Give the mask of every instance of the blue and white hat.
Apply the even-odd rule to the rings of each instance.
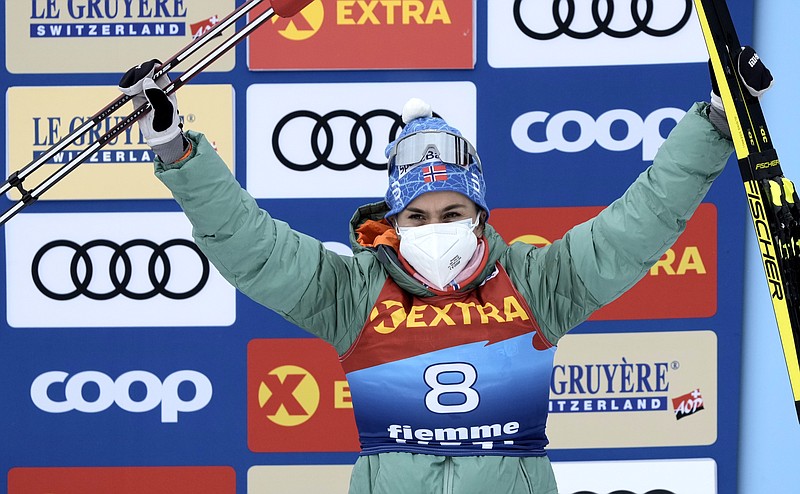
[[[464,138],[458,130],[450,126],[441,118],[433,117],[430,105],[419,99],[413,98],[404,105],[402,116],[405,126],[398,137],[388,145],[385,152],[388,159],[389,185],[385,199],[390,209],[386,217],[394,216],[406,208],[408,204],[424,193],[435,191],[453,191],[461,193],[473,201],[488,214],[489,210],[485,202],[485,184],[480,160],[473,146]]]

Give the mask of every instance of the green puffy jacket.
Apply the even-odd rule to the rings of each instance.
[[[407,273],[386,250],[363,247],[357,243],[354,229],[367,219],[381,219],[387,210],[383,202],[360,207],[351,221],[352,257],[331,253],[319,241],[291,229],[286,223],[274,219],[240,186],[202,134],[188,132],[194,150],[187,159],[170,165],[156,161],[156,175],[171,191],[193,225],[194,240],[222,275],[242,293],[333,345],[341,356],[347,351],[363,327],[387,277],[392,277],[402,289],[421,296],[433,295]],[[635,284],[675,241],[716,177],[721,173],[733,149],[732,142],[719,134],[706,117],[706,104],[696,104],[677,125],[654,158],[653,165],[641,174],[624,195],[591,220],[572,228],[562,239],[540,249],[520,242],[508,246],[488,224],[485,232],[489,245],[489,262],[474,284],[462,288],[468,291],[486,278],[500,261],[530,307],[545,336],[555,345],[564,334]],[[558,493],[548,457],[508,457],[494,456],[448,457],[403,453],[385,453],[358,458],[351,479],[350,494],[443,492],[464,494],[489,492],[551,494]]]

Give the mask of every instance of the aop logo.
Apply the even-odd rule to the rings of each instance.
[[[124,373],[114,380],[109,376],[99,371],[88,371],[80,372],[70,377],[66,371],[51,371],[40,375],[32,383],[30,393],[33,403],[41,410],[48,413],[66,413],[74,410],[85,413],[97,413],[107,410],[113,403],[129,413],[140,413],[150,411],[161,405],[161,423],[177,423],[179,412],[193,412],[202,409],[210,402],[213,392],[211,381],[200,372],[189,370],[178,371],[171,374],[162,382],[157,376],[149,372],[139,370]],[[184,383],[191,383],[194,388],[194,396],[186,401],[179,395],[179,387]],[[141,385],[144,385],[144,395],[132,397],[132,388],[141,391]],[[95,399],[87,398],[88,394],[93,392],[84,389],[94,389]]]
[[[643,161],[651,161],[666,138],[662,133],[662,124],[666,121],[678,122],[685,115],[685,111],[677,108],[661,108],[643,118],[631,110],[618,109],[607,111],[596,119],[583,111],[569,110],[554,114],[542,111],[533,111],[525,113],[516,118],[511,127],[511,137],[515,145],[524,152],[538,154],[556,150],[569,153],[580,152],[585,150],[595,143],[610,151],[625,151],[630,150],[641,144]],[[568,126],[577,129],[577,135],[566,136]],[[541,139],[541,129],[544,125],[544,139]],[[625,130],[619,136],[621,128]]]
[[[590,39],[602,34],[621,39],[629,38],[641,33],[656,37],[666,37],[676,34],[688,23],[692,13],[692,0],[685,0],[683,11],[679,18],[674,19],[669,16],[656,15],[656,2],[663,8],[665,5],[674,7],[675,0],[592,0],[590,9],[587,2],[580,2],[584,8],[578,9],[575,0],[553,0],[548,12],[533,11],[533,6],[548,7],[548,2],[537,0],[525,0],[525,15],[523,15],[523,0],[515,0],[513,7],[514,20],[520,31],[530,38],[543,41],[550,40],[563,35],[576,39]],[[541,20],[551,18],[556,27],[550,26],[540,26]],[[587,21],[590,13],[592,21]],[[644,12],[640,10],[644,3]]]
[[[193,242],[183,239],[172,239],[161,244],[145,239],[136,239],[120,244],[102,239],[88,242],[82,245],[69,240],[58,240],[47,243],[38,250],[32,261],[31,270],[33,281],[40,292],[49,298],[61,301],[71,300],[81,295],[94,300],[108,300],[119,295],[136,300],[144,300],[160,295],[170,299],[181,300],[195,296],[203,289],[208,281],[210,272],[209,262]],[[192,252],[193,263],[198,270],[193,285],[184,288],[170,287],[170,279],[173,273],[173,265],[169,253],[182,246]],[[135,292],[130,287],[134,278],[135,264],[132,252],[138,248],[142,248],[151,253],[146,257],[147,289]],[[66,271],[68,265],[68,276],[59,278],[55,273]],[[71,257],[65,258],[57,252],[64,249]],[[63,263],[60,270],[53,267],[59,260]],[[111,286],[104,290],[98,287],[104,284]],[[137,266],[145,272],[145,266]]]
[[[383,109],[376,109],[362,115],[348,110],[336,110],[323,115],[311,111],[303,110],[293,111],[282,118],[275,127],[272,136],[273,149],[279,161],[289,169],[297,171],[307,171],[315,169],[321,165],[336,171],[345,171],[353,169],[361,165],[373,170],[386,170],[387,163],[383,153],[385,144],[392,141],[396,138],[403,126],[401,116],[395,112]],[[298,162],[288,156],[281,146],[282,137],[289,125],[303,119],[310,119],[313,123],[307,141],[315,159],[305,162]],[[345,136],[340,137],[349,144],[349,154],[353,160],[339,163],[331,161],[331,156],[334,151],[335,139],[334,122],[338,118],[342,123],[336,127],[341,130],[344,125]],[[380,119],[389,124],[387,133],[379,135],[377,140],[370,123]],[[381,156],[374,161],[369,158],[373,155]],[[353,125],[348,126],[351,120]],[[374,149],[376,142],[378,148]]]
[[[289,427],[300,425],[313,416],[319,406],[320,400],[320,390],[317,381],[306,369],[293,365],[283,365],[266,374],[259,386],[258,395],[259,405],[269,420],[278,425]]]

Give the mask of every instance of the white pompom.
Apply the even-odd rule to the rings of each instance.
[[[432,110],[430,105],[421,99],[417,98],[411,98],[404,106],[402,112],[402,120],[406,124],[417,118],[426,117],[432,117]]]

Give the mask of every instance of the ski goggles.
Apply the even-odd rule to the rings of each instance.
[[[430,162],[441,162],[447,164],[469,167],[472,163],[476,164],[482,174],[482,165],[475,149],[467,140],[462,137],[452,133],[441,131],[418,131],[399,140],[390,153],[388,170],[391,175],[393,168],[397,168],[400,177],[418,165]]]

